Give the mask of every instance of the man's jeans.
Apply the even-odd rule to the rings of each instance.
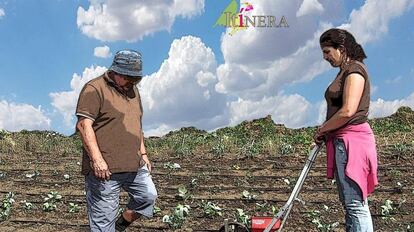
[[[90,172],[85,178],[85,184],[87,203],[89,223],[91,231],[115,232],[115,227],[116,217],[118,212],[119,202],[119,194],[122,187],[128,194],[130,198],[127,208],[135,211],[138,215],[142,215],[148,217],[152,217],[153,213],[154,204],[157,197],[157,193],[156,189],[146,165],[138,170],[138,172],[113,173],[109,181],[100,181]]]
[[[335,151],[335,157],[336,167],[335,174],[339,195],[340,200],[346,212],[346,232],[373,232],[373,227],[372,220],[369,208],[367,199],[364,201],[362,198],[362,193],[357,183],[345,175],[345,170],[348,158],[344,143],[342,139],[334,139]]]

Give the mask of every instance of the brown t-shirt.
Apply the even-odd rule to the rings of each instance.
[[[76,116],[89,118],[94,121],[92,126],[95,133],[98,145],[103,157],[109,166],[109,170],[113,173],[126,172],[135,172],[144,164],[141,158],[140,150],[142,131],[142,108],[140,96],[136,85],[127,92],[123,92],[115,84],[113,80],[108,77],[107,72],[85,84],[79,96],[76,112]],[[90,159],[85,149],[83,149],[82,174],[86,175],[91,171],[90,164]]]
[[[330,85],[327,89],[325,93],[325,98],[327,102],[327,111],[326,120],[330,119],[343,105],[343,93],[344,89],[345,81],[348,76],[353,73],[357,73],[364,77],[365,81],[364,88],[356,113],[351,117],[347,124],[360,124],[366,122],[368,114],[370,102],[370,83],[368,73],[365,65],[358,61],[353,60],[348,63],[338,74],[335,79]]]

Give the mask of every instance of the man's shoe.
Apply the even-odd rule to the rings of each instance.
[[[115,228],[116,232],[124,232],[126,229],[131,223],[131,222],[126,221],[123,216],[122,213],[117,220],[115,226]]]

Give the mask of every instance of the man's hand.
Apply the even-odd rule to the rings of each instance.
[[[100,159],[96,161],[91,161],[91,163],[90,164],[95,176],[99,179],[104,180],[109,180],[112,174],[109,170],[108,166],[105,160],[104,159]]]
[[[142,154],[142,158],[146,164],[149,171],[150,173],[152,170],[152,166],[148,158],[147,154]]]

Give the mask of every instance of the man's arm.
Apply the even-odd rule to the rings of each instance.
[[[145,162],[147,166],[149,171],[151,172],[152,168],[152,166],[149,160],[146,150],[144,142],[144,134],[142,131],[141,138],[140,152],[142,156],[142,158]]]
[[[108,168],[108,166],[101,153],[98,146],[95,133],[92,126],[93,120],[86,118],[80,118],[77,123],[76,127],[80,133],[84,147],[89,155],[92,164],[90,164],[95,176],[100,179],[109,180],[111,175],[111,173]]]

